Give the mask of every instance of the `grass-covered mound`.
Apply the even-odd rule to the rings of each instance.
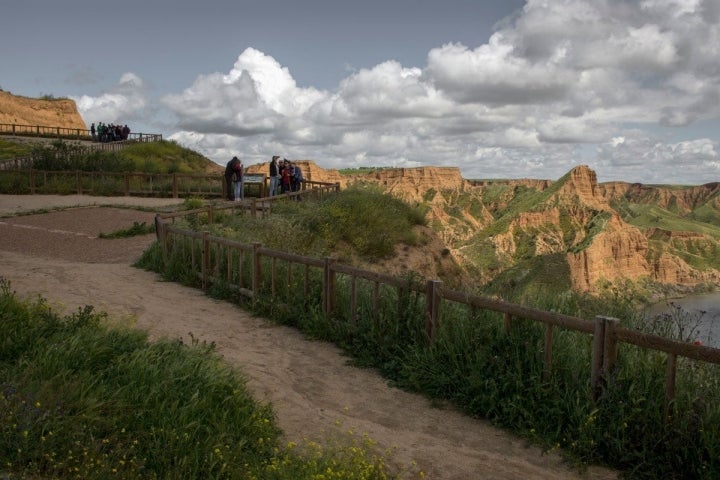
[[[72,478],[95,479],[119,478],[294,479],[333,479],[364,480],[388,478],[382,458],[371,455],[364,444],[326,448],[313,443],[306,446],[282,445],[270,405],[261,405],[251,397],[240,374],[222,361],[210,344],[166,340],[150,343],[144,331],[108,326],[106,315],[86,306],[70,316],[57,315],[42,299],[31,302],[19,300],[6,280],[0,278],[0,478]]]
[[[86,146],[59,141],[47,144],[41,143],[32,147],[30,154],[33,160],[33,168],[39,170],[73,170],[99,172],[132,172],[155,173],[219,173],[223,168],[193,150],[183,147],[173,141],[164,141],[144,143],[130,143],[118,151],[102,151],[88,152]]]
[[[248,215],[236,216],[223,212],[216,213],[213,225],[207,225],[195,218],[179,221],[178,225],[191,229],[210,230],[214,234],[246,243],[259,242],[266,247],[302,255],[318,256],[334,255],[344,260],[355,257],[370,261],[392,257],[398,244],[414,246],[421,244],[422,240],[414,232],[413,227],[425,224],[425,212],[383,191],[378,186],[357,184],[317,201],[309,197],[301,201],[273,202],[272,214],[263,218],[256,218]]]

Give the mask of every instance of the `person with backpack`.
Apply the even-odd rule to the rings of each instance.
[[[243,170],[243,166],[242,162],[238,158],[238,162],[234,166],[233,182],[234,188],[234,201],[239,201],[244,199],[244,193]]]
[[[234,192],[234,186],[233,179],[235,171],[235,166],[241,161],[235,156],[226,164],[226,168],[224,173],[226,188],[226,198],[231,201],[235,199]]]
[[[293,162],[293,170],[292,187],[292,191],[295,192],[299,191],[301,187],[301,184],[304,180],[301,168],[300,167],[297,162]]]

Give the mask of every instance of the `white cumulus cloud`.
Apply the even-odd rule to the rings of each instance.
[[[673,181],[681,179],[696,183],[718,173],[717,141],[693,135],[690,127],[696,122],[720,117],[720,11],[716,0],[647,0],[630,2],[614,0],[528,0],[521,12],[491,35],[487,42],[473,47],[451,42],[429,50],[426,65],[409,67],[391,59],[350,73],[332,90],[299,87],[289,70],[268,54],[252,48],[244,49],[228,72],[205,73],[180,93],[164,96],[163,103],[177,118],[177,131],[171,138],[201,150],[220,163],[238,154],[248,163],[267,161],[271,155],[314,159],[326,167],[373,165],[458,165],[467,177],[558,177],[577,164],[586,163],[597,169],[601,180],[623,175],[630,181]],[[96,109],[104,102],[116,109],[128,98],[108,96],[88,100]],[[675,139],[659,138],[649,132],[662,126],[675,128]],[[672,170],[682,164],[681,176]]]

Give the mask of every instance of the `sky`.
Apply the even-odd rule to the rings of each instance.
[[[4,5],[0,17],[0,88],[18,96],[72,98],[88,127],[94,122],[127,124],[133,132],[158,133],[223,165],[235,154],[247,165],[269,161],[272,154],[291,159],[310,159],[325,168],[453,166],[467,179],[526,178],[557,179],[577,165],[589,165],[601,181],[699,185],[720,179],[720,0],[192,0],[127,0],[112,3],[81,0],[25,0]]]

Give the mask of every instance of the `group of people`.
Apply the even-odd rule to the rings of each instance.
[[[130,133],[130,128],[125,124],[124,126],[116,125],[111,123],[105,124],[102,122],[98,122],[97,128],[94,122],[91,125],[90,130],[93,141],[107,142],[127,140]]]
[[[301,167],[296,163],[284,158],[280,162],[280,156],[277,155],[272,157],[269,167],[269,196],[273,196],[286,193],[299,191],[304,179]],[[244,168],[241,160],[235,155],[226,165],[224,174],[227,187],[227,199],[231,201],[239,201],[244,199]]]
[[[279,161],[280,157],[276,155],[272,157],[269,167],[269,176],[270,180],[269,191],[269,196],[291,192],[295,192],[300,190],[300,186],[304,180],[301,168],[297,163],[284,158],[282,162]]]

